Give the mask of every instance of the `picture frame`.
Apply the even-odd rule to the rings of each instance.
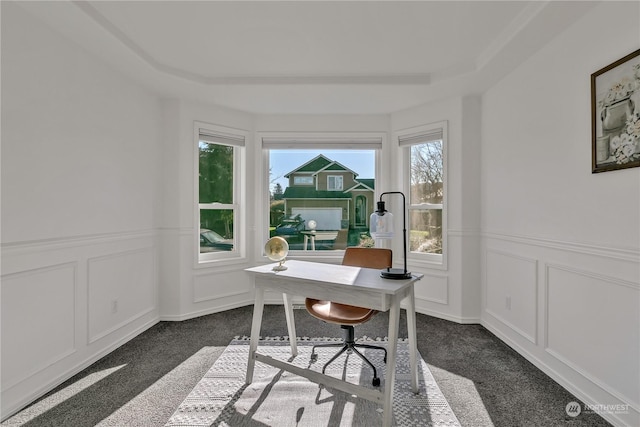
[[[596,173],[631,168],[640,166],[640,48],[605,67],[591,74],[592,139],[592,173]]]

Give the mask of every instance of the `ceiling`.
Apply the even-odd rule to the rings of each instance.
[[[388,114],[444,97],[481,93],[512,70],[592,7],[593,2],[491,1],[317,1],[252,2],[246,1],[114,1],[66,2],[19,2],[20,6],[101,59],[106,65],[123,73],[163,97],[179,97],[259,114]]]

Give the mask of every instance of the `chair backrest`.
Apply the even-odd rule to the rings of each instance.
[[[382,269],[392,267],[392,250],[388,249],[378,248],[347,247],[344,254],[342,265]]]

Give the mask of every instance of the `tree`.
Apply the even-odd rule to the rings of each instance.
[[[273,194],[273,199],[276,200],[281,200],[283,196],[283,191],[282,187],[280,183],[276,183],[274,187]]]
[[[433,141],[427,143],[411,146],[411,204],[418,204],[427,203],[432,204],[443,204],[443,160],[442,141]],[[413,250],[436,253],[442,253],[442,210],[436,209],[412,211],[410,221],[412,230],[417,230],[411,237],[411,246]],[[426,235],[419,232],[420,231],[429,231]]]
[[[442,141],[435,141],[429,143],[412,146],[411,151],[411,179],[412,203],[442,203],[443,193],[443,166]]]
[[[233,147],[218,144],[208,143],[200,143],[199,158],[199,199],[200,203],[211,203],[215,202],[224,203],[233,203]]]
[[[233,203],[233,147],[219,144],[200,142],[199,147],[199,203],[220,203],[229,204]],[[212,229],[227,237],[231,237],[233,228],[233,210],[229,209],[219,210],[201,210],[201,227]]]
[[[269,181],[270,187],[271,189],[273,184],[273,189],[273,190],[271,194],[271,200],[281,200],[282,198],[283,197],[276,198],[276,194],[278,194],[282,195],[283,191],[282,187],[279,183],[275,182],[282,177],[282,175],[274,176],[273,175],[272,169],[270,166],[269,171]]]

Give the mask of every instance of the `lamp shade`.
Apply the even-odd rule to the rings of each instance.
[[[390,239],[394,236],[393,223],[393,214],[385,211],[383,212],[375,211],[370,217],[370,233],[373,239]]]

